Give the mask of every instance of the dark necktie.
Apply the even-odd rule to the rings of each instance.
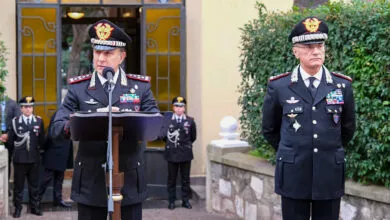
[[[108,81],[106,81],[103,85],[104,90],[106,95],[108,96],[108,92],[109,94],[108,89]]]
[[[181,118],[178,118],[177,121],[178,124],[182,123],[181,122]]]
[[[314,82],[316,78],[314,77],[309,77],[310,83],[309,82],[309,86],[308,88],[311,94],[313,99],[314,99],[316,95],[317,89],[314,85]]]
[[[27,127],[30,128],[31,127],[30,118],[27,118],[26,122],[27,120]]]

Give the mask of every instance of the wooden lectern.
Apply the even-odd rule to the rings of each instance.
[[[157,139],[163,120],[163,116],[159,113],[137,112],[112,112],[112,154],[113,158],[112,183],[112,192],[114,203],[113,219],[118,220],[122,219],[120,210],[122,197],[120,191],[124,183],[124,173],[119,171],[119,142],[123,140],[150,141]],[[109,112],[96,112],[92,113],[84,112],[77,112],[71,115],[70,120],[71,139],[75,141],[107,141],[108,137],[108,132]],[[109,178],[106,178],[106,185],[109,186]]]

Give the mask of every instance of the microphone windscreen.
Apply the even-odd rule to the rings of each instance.
[[[111,80],[114,75],[114,69],[111,67],[105,67],[103,70],[102,74],[104,78],[108,79],[106,80]]]

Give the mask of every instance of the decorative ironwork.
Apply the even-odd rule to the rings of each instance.
[[[146,48],[155,49],[156,49],[157,52],[158,50],[158,44],[156,40],[152,38],[148,38],[147,41]]]
[[[164,16],[157,19],[155,23],[151,22],[146,24],[146,31],[150,33],[156,31],[159,25],[162,20],[173,19],[180,19],[180,16]]]
[[[46,22],[43,17],[37,16],[21,16],[22,19],[36,19],[40,20],[43,24],[46,31],[53,32],[57,31],[56,30],[56,24],[53,22]]]

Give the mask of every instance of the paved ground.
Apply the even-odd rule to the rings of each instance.
[[[143,206],[143,220],[222,220],[229,219],[214,213],[210,213],[206,211],[204,199],[198,202],[191,201],[194,209],[186,209],[181,207],[181,201],[177,201],[176,204],[177,208],[175,210],[171,210],[167,209],[168,203],[166,200],[153,200],[149,201],[146,201]],[[77,209],[75,205],[71,209],[67,209],[55,207],[53,207],[49,204],[43,204],[43,208],[44,216],[37,216],[27,213],[27,209],[25,205],[23,207],[22,214],[21,218],[17,218],[20,220],[77,220]],[[9,217],[6,220],[14,219],[11,212]]]

